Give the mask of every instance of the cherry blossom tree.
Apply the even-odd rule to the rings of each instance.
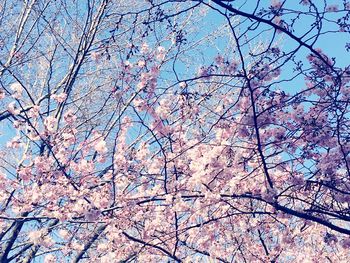
[[[350,49],[349,37],[350,1],[284,0],[269,1],[217,0],[2,0],[0,8],[0,262],[319,262],[348,262],[350,257],[350,121],[350,67],[346,58]]]

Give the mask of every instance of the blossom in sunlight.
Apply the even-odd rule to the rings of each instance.
[[[19,110],[16,106],[16,102],[14,101],[10,103],[9,102],[7,109],[12,115],[19,115],[20,113],[20,108]]]
[[[61,103],[65,101],[67,97],[67,94],[63,92],[59,94],[55,94],[51,96],[53,99],[59,103]]]
[[[102,140],[100,140],[96,143],[94,147],[96,151],[100,154],[103,154],[107,152],[108,151],[107,146],[105,141],[101,139]]]
[[[11,84],[10,88],[14,93],[12,95],[13,98],[21,98],[23,90],[23,88],[21,84],[17,82],[12,84]]]
[[[52,116],[49,116],[45,118],[44,123],[46,130],[50,133],[54,132],[57,120],[56,118]]]

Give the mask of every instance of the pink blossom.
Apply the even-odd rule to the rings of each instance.
[[[103,154],[107,152],[108,150],[106,144],[106,142],[102,139],[100,140],[96,143],[94,147],[96,151],[100,154]]]
[[[41,230],[35,230],[37,231],[32,231],[28,233],[28,236],[29,240],[35,244],[38,244],[42,238],[43,234],[43,231]]]
[[[74,114],[72,110],[68,110],[64,115],[64,119],[66,123],[71,125],[72,124],[75,122],[77,117]]]
[[[146,63],[144,60],[142,60],[138,61],[138,65],[137,63],[138,67],[142,68],[145,67]]]
[[[166,51],[164,47],[160,46],[157,48],[157,54],[156,56],[157,60],[164,60],[166,53]]]
[[[67,239],[69,236],[69,232],[67,230],[63,229],[62,228],[59,232],[59,234],[63,239]]]
[[[149,47],[147,43],[143,43],[141,46],[141,50],[140,48],[141,53],[146,54],[144,53],[148,53],[149,49]]]
[[[66,147],[68,147],[74,144],[75,140],[75,135],[71,132],[66,132],[62,134],[63,140],[63,145]]]
[[[85,219],[88,221],[96,221],[99,217],[101,213],[99,210],[95,209],[92,209],[88,210],[85,214]]]
[[[281,8],[282,4],[280,0],[272,0],[271,3],[272,8],[277,9]]]
[[[134,103],[135,108],[141,111],[146,109],[146,103],[143,99],[139,98],[137,98],[133,100],[133,105]]]
[[[67,94],[63,92],[59,94],[55,94],[51,96],[52,98],[53,99],[57,101],[59,103],[61,103],[65,101],[67,97]]]
[[[21,111],[19,111],[21,110],[17,108],[15,104],[17,103],[14,101],[10,103],[9,102],[7,109],[12,115],[19,115]]]
[[[22,167],[18,172],[18,174],[22,180],[26,182],[30,180],[32,176],[31,172],[31,168],[29,167]]]
[[[7,142],[7,147],[15,149],[18,149],[21,145],[20,136],[15,136],[11,141]]]
[[[133,67],[133,64],[129,61],[128,60],[124,62],[124,66],[127,68],[129,68],[129,69]]]
[[[93,61],[97,61],[101,58],[101,54],[97,52],[93,51],[95,52],[91,52],[90,56]]]
[[[144,81],[140,81],[137,85],[137,90],[142,90],[146,87],[147,83],[147,82],[143,80]]]
[[[52,116],[49,116],[45,118],[44,123],[46,129],[49,133],[53,133],[55,129],[56,123],[57,122],[56,118]]]
[[[186,82],[180,82],[179,84],[180,88],[185,88],[187,86]]]
[[[224,57],[220,55],[219,55],[215,57],[215,62],[220,66],[224,64]]]
[[[0,89],[0,100],[5,98],[6,95],[4,90],[2,89]]]
[[[44,263],[56,263],[57,261],[56,257],[54,255],[50,254],[49,254],[47,255],[46,255],[44,259]]]
[[[326,11],[329,12],[335,12],[339,10],[339,9],[338,5],[334,4],[335,5],[329,5],[326,7]]]
[[[36,105],[35,105],[29,110],[28,115],[30,117],[36,118],[39,117],[40,113],[40,106]]]
[[[346,2],[344,8],[346,10],[350,10],[350,2]]]
[[[349,249],[350,247],[350,238],[346,238],[341,241],[341,246],[346,249]]]
[[[206,68],[202,66],[202,67],[199,68],[198,73],[197,73],[199,77],[209,77],[210,73],[210,72],[209,68]]]
[[[11,83],[10,89],[14,92],[12,96],[13,97],[18,99],[19,98],[22,96],[23,88],[21,84],[17,82],[12,84]]]

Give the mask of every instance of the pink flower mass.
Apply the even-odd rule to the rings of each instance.
[[[347,60],[350,49],[349,1],[276,0],[270,1],[125,0],[63,1],[35,0],[0,0],[0,161],[0,262],[53,262],[174,262],[181,263],[204,262],[301,262],[350,262],[350,67]]]

